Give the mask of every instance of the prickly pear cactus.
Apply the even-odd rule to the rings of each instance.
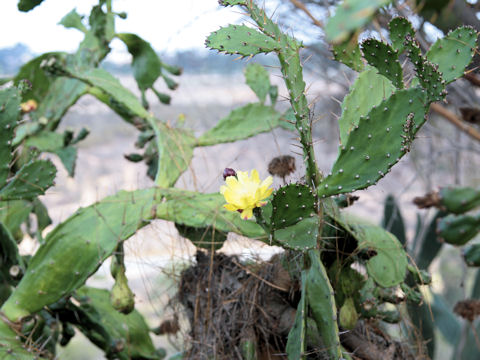
[[[368,39],[362,42],[362,49],[364,57],[370,65],[376,68],[380,74],[384,76],[390,80],[396,88],[402,89],[404,87],[403,80],[403,72],[398,57],[398,51],[393,49],[390,45],[384,43],[374,39]]]

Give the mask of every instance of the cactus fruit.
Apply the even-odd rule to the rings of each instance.
[[[274,39],[261,33],[257,30],[243,25],[230,25],[214,32],[207,37],[206,44],[209,48],[230,54],[238,54],[244,56],[253,56],[257,54],[271,52],[280,49],[280,44]]]
[[[463,254],[464,258],[465,261],[468,266],[472,266],[479,267],[480,265],[480,244],[476,243],[477,244],[470,244],[466,246],[463,250]]]
[[[386,44],[375,39],[368,39],[363,41],[361,46],[364,57],[371,66],[375,67],[379,71],[377,72],[390,80],[396,88],[401,89],[404,87],[403,80],[403,73],[402,68],[398,59],[398,51]]]
[[[399,54],[403,52],[405,47],[404,44],[407,35],[414,39],[415,33],[411,23],[405,18],[403,17],[396,17],[390,21],[389,26],[390,40],[392,43],[392,47],[397,50]]]
[[[370,110],[374,107],[378,106],[384,99],[389,97],[394,92],[395,88],[389,80],[383,76],[378,74],[376,69],[368,66],[357,78],[351,87],[349,94],[345,96],[341,106],[342,112],[341,116],[338,121],[340,136],[340,143],[345,145],[351,131],[357,126],[361,118],[367,116]]]
[[[480,205],[480,190],[468,187],[445,187],[440,189],[439,194],[439,204],[441,208],[448,212],[456,214],[461,214],[469,211]]]
[[[340,309],[339,314],[339,323],[342,328],[349,330],[353,330],[359,318],[359,316],[356,310],[355,304],[352,297],[348,297],[344,302]]]
[[[465,68],[471,61],[475,50],[478,33],[473,27],[467,26],[462,26],[446,34],[443,38],[439,39],[433,44],[425,55],[427,60],[438,65],[438,70],[447,84],[464,75]]]
[[[123,243],[121,243],[117,246],[116,253],[112,256],[111,265],[111,274],[115,281],[110,294],[110,301],[114,309],[124,314],[128,314],[133,311],[135,304],[134,295],[128,285],[128,280],[125,273],[126,269],[124,263],[124,256]]]
[[[440,219],[437,223],[437,235],[439,240],[456,246],[465,245],[470,240],[477,235],[480,230],[480,215],[471,216],[471,215],[450,215]]]
[[[0,201],[23,199],[32,199],[37,196],[44,194],[49,187],[53,185],[56,172],[56,167],[48,160],[36,160],[38,161],[33,161],[23,166],[8,183],[7,185],[0,190]]]
[[[424,100],[424,95],[419,88],[404,90],[399,90],[370,111],[367,116],[361,117],[358,125],[353,128],[346,143],[341,146],[338,158],[334,164],[330,174],[319,183],[318,195],[323,198],[328,196],[355,191],[373,185],[388,172],[393,165],[408,151],[415,133],[424,122],[425,109]]]

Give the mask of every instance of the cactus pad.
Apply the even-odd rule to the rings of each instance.
[[[122,314],[115,310],[110,303],[108,290],[87,287],[83,287],[74,294],[75,299],[79,305],[72,311],[77,314],[78,322],[76,325],[83,334],[107,353],[116,352],[115,356],[121,359],[157,359],[155,352],[155,348],[149,334],[149,328],[141,314],[135,310],[127,315]],[[114,346],[119,343],[124,345],[119,352]]]
[[[9,175],[10,163],[12,160],[12,146],[11,146],[15,128],[19,114],[20,102],[20,98],[17,88],[11,88],[0,91],[0,160],[0,187],[4,185]]]
[[[217,125],[201,135],[198,139],[198,146],[206,146],[245,139],[263,132],[271,131],[275,127],[279,126],[281,122],[282,114],[278,112],[271,107],[257,103],[253,103],[233,110],[228,116],[220,120]]]
[[[389,26],[390,35],[390,39],[392,43],[392,47],[400,53],[402,53],[404,49],[404,42],[407,35],[414,39],[415,33],[411,23],[404,17],[396,17],[390,21]]]
[[[337,311],[335,303],[334,293],[324,266],[320,259],[318,250],[309,250],[308,252],[310,263],[310,267],[307,271],[307,275],[306,279],[307,285],[307,299],[325,347],[330,359],[342,359],[342,354],[340,346],[339,333],[337,321]]]
[[[244,56],[253,56],[262,53],[267,53],[278,50],[280,49],[280,45],[277,41],[253,28],[248,27],[244,25],[229,25],[210,34],[206,41],[207,47],[229,54],[238,54]]]
[[[344,42],[333,46],[333,51],[334,59],[346,65],[357,72],[361,72],[364,68],[364,62],[363,64],[360,48],[358,42],[357,36],[352,36],[351,38]]]
[[[400,284],[405,278],[407,267],[407,256],[399,241],[390,233],[377,226],[362,224],[355,224],[354,230],[358,243],[358,250],[370,250],[377,254],[368,260],[366,265],[368,274],[374,279],[377,284],[383,287],[389,287]]]
[[[467,26],[463,26],[451,31],[443,38],[439,39],[434,43],[426,54],[426,59],[438,65],[438,71],[442,73],[442,76],[446,83],[450,83],[456,79],[463,76],[465,68],[471,61],[475,51],[478,34],[474,28]]]
[[[262,104],[265,103],[266,97],[271,87],[270,82],[269,74],[265,68],[260,64],[256,63],[252,63],[247,66],[245,70],[245,76],[247,85],[253,90],[259,99]]]
[[[356,126],[357,126],[361,116],[366,116],[372,107],[378,106],[383,99],[390,97],[395,88],[389,80],[383,76],[378,74],[376,69],[369,67],[359,75],[352,86],[349,94],[344,99],[341,106],[342,110],[342,114],[338,121],[339,125],[340,139],[340,144],[346,144],[349,133]]]
[[[480,215],[471,216],[469,215],[450,215],[440,219],[437,223],[437,233],[439,240],[444,241],[447,243],[458,246],[465,244],[479,233],[480,229]]]
[[[379,8],[389,3],[391,0],[346,0],[338,5],[334,16],[330,18],[325,27],[326,37],[327,41],[338,44],[343,41],[348,37],[350,33],[364,26],[370,19],[377,10]]]
[[[389,79],[397,88],[401,89],[404,87],[403,82],[403,74],[401,66],[398,59],[398,51],[386,44],[375,39],[368,39],[362,42],[362,50],[364,57],[368,62],[369,64],[377,69],[379,73]]]
[[[31,199],[39,195],[43,195],[49,187],[53,185],[56,173],[56,167],[48,160],[38,160],[29,163],[23,166],[8,183],[5,187],[0,190],[0,201],[23,199]]]
[[[362,189],[374,184],[387,173],[390,169],[408,150],[415,133],[423,123],[425,112],[424,95],[420,89],[400,90],[371,110],[367,116],[361,117],[357,127],[353,129],[346,143],[340,148],[340,152],[330,174],[319,184],[318,195],[324,197],[352,191]]]
[[[308,186],[300,184],[290,184],[279,189],[274,193],[272,201],[272,229],[276,230],[285,228],[295,224],[304,219],[310,218],[316,214],[315,198],[311,190]]]
[[[306,349],[305,343],[306,339],[306,326],[308,313],[306,287],[306,271],[304,270],[301,275],[301,297],[298,304],[293,325],[288,335],[288,341],[287,339],[286,349],[288,360],[304,360],[305,358],[304,353]]]
[[[315,248],[317,243],[318,231],[320,223],[320,219],[317,215],[312,217],[306,218],[294,224],[284,228],[278,229],[273,232],[273,236],[274,240],[281,244],[282,247],[298,251],[302,251]]]

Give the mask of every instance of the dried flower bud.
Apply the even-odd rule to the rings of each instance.
[[[295,158],[289,155],[284,155],[273,158],[268,165],[268,170],[271,175],[275,175],[283,178],[288,175],[295,171],[296,168],[295,163]]]
[[[225,168],[223,172],[223,178],[225,181],[227,177],[234,176],[236,177],[237,175],[236,171],[234,169],[230,168]]]

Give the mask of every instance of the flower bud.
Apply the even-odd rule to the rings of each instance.
[[[223,178],[225,181],[227,177],[234,176],[236,177],[237,175],[236,171],[234,169],[230,168],[225,168],[223,172]]]

